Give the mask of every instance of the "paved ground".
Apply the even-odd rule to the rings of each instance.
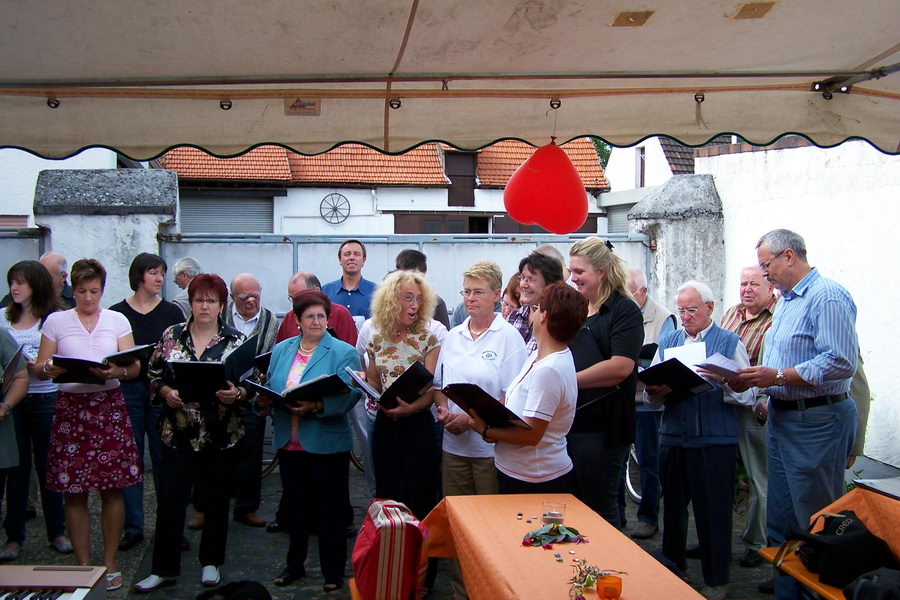
[[[274,587],[270,582],[281,570],[287,547],[287,534],[269,534],[263,530],[232,523],[229,531],[228,560],[222,570],[223,582],[245,579],[260,580],[267,586],[276,600],[299,599],[331,599],[348,597],[346,590],[329,594],[322,591],[323,580],[318,572],[315,539],[311,540],[306,579],[285,588]],[[149,574],[155,501],[151,484],[146,493],[148,540],[129,551],[120,553],[120,567],[125,577],[125,587],[120,591],[108,594],[111,599],[133,598],[189,600],[205,589],[200,584],[200,566],[196,560],[196,549],[199,543],[199,532],[186,531],[193,550],[182,555],[182,574],[177,585],[148,595],[138,595],[130,591],[131,584]],[[756,585],[771,573],[765,566],[747,570],[738,566],[737,561],[743,549],[739,537],[744,521],[741,512],[734,514],[734,536],[731,598],[772,598],[756,591]],[[28,523],[29,537],[17,564],[71,564],[73,558],[59,555],[45,544],[41,515]],[[361,473],[351,469],[351,491],[357,524],[361,521],[363,511],[369,500],[364,491],[365,483]],[[271,517],[277,504],[280,484],[276,474],[266,479],[263,485],[263,505],[260,511],[261,516]],[[871,461],[863,460],[853,470],[868,478],[897,476],[897,470]],[[430,598],[437,600],[448,600],[451,596],[446,560],[442,562],[436,586]],[[691,560],[688,566],[694,582],[702,582],[699,561]],[[659,533],[654,538],[639,543],[646,551],[659,549],[661,537]],[[635,504],[628,502],[628,522],[635,523]],[[100,564],[100,549],[95,541],[93,551],[94,563]],[[100,540],[99,531],[94,531],[93,540]],[[99,508],[94,504],[92,513],[97,516]],[[696,539],[692,528],[691,538]]]

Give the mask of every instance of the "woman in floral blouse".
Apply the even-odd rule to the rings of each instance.
[[[137,592],[144,593],[173,583],[180,572],[180,550],[186,511],[193,483],[204,493],[205,519],[199,550],[199,559],[203,569],[201,579],[204,585],[213,586],[220,582],[219,568],[224,562],[227,537],[230,467],[235,462],[234,447],[244,434],[241,422],[240,404],[246,400],[247,390],[228,381],[228,388],[215,393],[219,401],[213,407],[198,403],[198,399],[180,397],[170,365],[171,361],[221,361],[243,343],[244,335],[223,323],[221,313],[226,304],[228,292],[225,282],[216,274],[200,274],[193,279],[188,288],[191,315],[186,323],[174,325],[164,332],[150,360],[148,370],[151,396],[164,403],[159,423],[160,436],[162,441],[156,530],[151,575],[134,585]]]

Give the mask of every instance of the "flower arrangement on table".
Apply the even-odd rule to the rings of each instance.
[[[574,560],[572,566],[575,570],[575,575],[569,580],[570,586],[569,596],[575,600],[585,600],[584,594],[584,590],[595,587],[600,579],[615,574],[619,575],[628,574],[623,571],[604,569],[588,564],[584,559]],[[621,585],[617,591],[621,594]]]
[[[545,549],[552,549],[554,543],[572,543],[579,544],[588,542],[587,538],[581,535],[575,528],[556,523],[552,523],[541,527],[525,534],[522,543],[523,546],[543,547]]]

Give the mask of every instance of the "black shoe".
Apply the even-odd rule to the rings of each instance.
[[[185,552],[190,551],[190,545],[187,539],[183,536],[180,548],[181,552]]]
[[[277,519],[269,522],[266,526],[266,532],[271,533],[275,533],[282,532],[286,530],[285,526]]]
[[[274,585],[281,587],[289,585],[305,576],[305,570],[301,569],[299,572],[295,573],[286,567],[274,580]]]
[[[125,551],[129,550],[144,541],[144,536],[142,533],[134,532],[127,532],[126,530],[121,539],[119,545],[119,550]]]
[[[692,559],[697,559],[701,558],[700,548],[699,544],[688,545],[685,552],[685,557]]]
[[[36,518],[37,516],[37,512],[35,508],[29,507],[30,508],[26,508],[24,517],[26,521],[32,520]]]
[[[758,551],[752,548],[747,548],[739,561],[739,566],[747,568],[754,568],[759,566],[764,562]]]
[[[323,586],[323,591],[327,593],[340,590],[343,584],[343,579],[335,579],[333,580],[326,580]]]
[[[760,583],[757,587],[758,591],[762,593],[771,595],[775,593],[775,588],[774,581],[771,577],[769,579]]]

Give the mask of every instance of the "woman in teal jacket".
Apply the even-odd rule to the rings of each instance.
[[[308,536],[314,524],[318,534],[321,570],[325,580],[324,591],[334,591],[342,586],[347,553],[344,511],[349,502],[349,452],[352,447],[351,431],[346,414],[359,400],[360,392],[353,388],[345,393],[325,398],[312,398],[300,402],[299,406],[274,410],[274,427],[273,446],[278,452],[285,510],[285,523],[291,538],[285,568],[273,583],[280,586],[287,585],[306,574],[303,567],[307,554]],[[353,347],[331,336],[325,331],[332,304],[326,295],[309,289],[298,296],[293,307],[301,331],[300,335],[283,341],[274,347],[267,378],[269,388],[280,391],[323,375],[337,374],[349,384],[345,367],[360,370],[359,356]]]

